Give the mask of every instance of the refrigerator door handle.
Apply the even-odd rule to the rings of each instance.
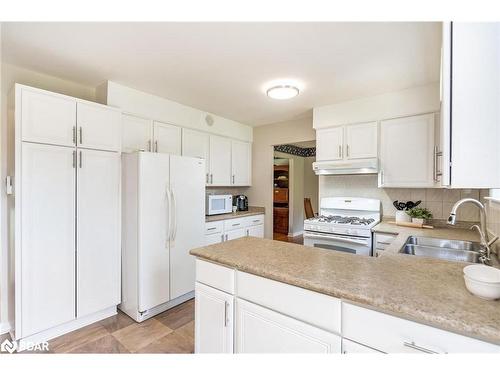
[[[176,208],[176,204],[175,195],[172,189],[171,191],[172,199],[172,214],[173,212],[172,219],[173,219],[171,240],[175,240],[177,228]]]
[[[171,200],[170,189],[168,188],[166,189],[167,207],[167,212],[168,222],[167,235],[166,242],[167,242],[166,246],[168,247],[168,243],[171,239],[172,219]]]

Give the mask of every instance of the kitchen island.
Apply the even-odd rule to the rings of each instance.
[[[308,351],[339,352],[348,347],[385,352],[500,352],[500,302],[482,300],[473,296],[465,289],[462,271],[464,264],[433,259],[402,256],[365,257],[275,241],[249,237],[192,250],[191,254],[197,258],[197,282],[196,335],[197,351],[218,351],[218,347],[230,352],[279,351]],[[212,338],[221,335],[206,329],[211,320],[209,309],[200,306],[207,297],[206,290],[224,293],[219,296],[223,301],[223,319],[226,335],[222,346],[210,346]],[[261,322],[275,322],[260,327],[252,317],[259,317]]]

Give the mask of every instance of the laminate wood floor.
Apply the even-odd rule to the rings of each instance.
[[[49,347],[50,353],[85,353],[89,354],[124,353],[194,353],[194,298],[184,303],[160,314],[141,323],[138,323],[120,311],[116,315],[49,341]]]
[[[289,237],[288,235],[274,232],[276,233],[273,233],[273,239],[278,241],[289,242],[299,244],[303,244],[303,235],[301,235],[293,237]]]

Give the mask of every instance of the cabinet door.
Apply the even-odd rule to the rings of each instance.
[[[224,235],[221,233],[214,233],[216,234],[211,234],[205,235],[205,245],[210,245],[215,244],[222,243],[224,239]]]
[[[154,122],[153,129],[154,136],[153,151],[161,153],[165,153],[177,155],[181,155],[181,128],[173,125],[166,124],[159,122]]]
[[[172,196],[172,228],[170,240],[170,298],[174,299],[194,290],[195,274],[195,258],[189,254],[190,250],[204,245],[205,239],[205,217],[204,213],[205,201],[205,161],[195,158],[176,156],[170,156],[170,188]]]
[[[227,186],[231,185],[231,140],[223,137],[215,136],[210,135],[210,174],[210,181],[209,185],[220,186]]]
[[[62,96],[45,93],[36,92],[26,89],[21,89],[22,104],[21,125],[22,140],[26,141],[58,145],[71,146],[75,144],[76,118],[76,100]]]
[[[251,185],[251,144],[247,142],[236,141],[232,140],[231,143],[231,166],[232,170],[231,181],[232,185],[239,186],[247,186]]]
[[[345,143],[345,154],[347,159],[354,159],[375,158],[377,157],[378,133],[377,122],[366,123],[346,126],[345,131],[346,138]]]
[[[430,187],[434,186],[434,165],[433,161],[434,143],[434,114],[415,116],[383,121],[381,123],[381,146],[380,155],[381,169],[379,175],[379,185],[382,187]]]
[[[264,226],[265,225],[261,224],[260,225],[248,227],[247,230],[247,236],[257,237],[260,238],[264,238]]]
[[[115,109],[110,108],[101,105],[84,103],[79,102],[77,105],[77,122],[78,132],[77,141],[78,147],[101,150],[120,151],[121,143],[120,120],[121,116],[120,112]]]
[[[18,259],[20,270],[20,282],[16,287],[16,298],[20,299],[21,310],[16,319],[16,337],[25,337],[75,319],[75,189],[74,148],[26,143],[22,143],[22,159],[21,184],[19,188],[21,203],[20,219],[21,231],[21,253]]]
[[[152,121],[150,120],[135,116],[124,114],[122,116],[122,152],[151,151],[152,133]]]
[[[195,296],[195,353],[233,353],[233,328],[234,324],[233,319],[233,296],[200,283],[196,283]]]
[[[182,155],[185,156],[196,157],[205,159],[206,163],[206,181],[208,184],[209,172],[210,168],[209,159],[209,134],[189,129],[184,128],[182,131]]]
[[[113,152],[89,150],[79,150],[78,155],[77,184],[77,317],[81,317],[104,309],[119,304],[120,300],[120,189],[120,153]]]
[[[235,352],[240,353],[341,353],[341,337],[297,320],[240,299],[236,299],[236,308],[235,317],[236,321],[235,342]]]
[[[226,241],[244,237],[247,235],[246,229],[244,228],[240,228],[238,229],[230,230],[225,232],[225,239]]]
[[[316,161],[342,160],[344,152],[343,151],[343,127],[339,126],[334,128],[324,129],[317,130],[316,141],[317,152],[316,157]]]

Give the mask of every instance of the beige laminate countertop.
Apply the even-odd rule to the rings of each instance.
[[[410,256],[399,255],[376,257],[366,257],[260,238],[247,237],[191,250],[191,255],[246,272],[293,285],[373,308],[380,311],[454,332],[494,343],[500,345],[500,301],[486,301],[473,296],[465,288],[462,271],[464,263],[453,262]]]
[[[249,207],[248,211],[238,211],[234,213],[220,214],[218,215],[206,216],[206,222],[210,222],[223,220],[227,220],[241,217],[257,215],[264,214],[265,212],[265,208],[263,207],[249,206]]]

